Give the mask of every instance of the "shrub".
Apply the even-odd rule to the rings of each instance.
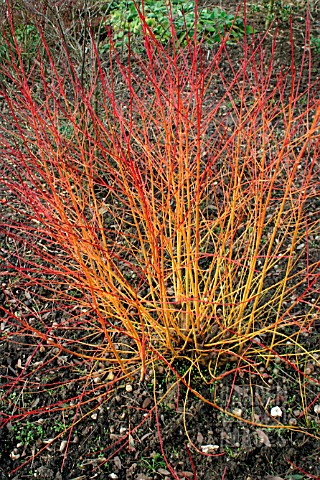
[[[142,19],[145,52],[139,56],[129,49],[127,60],[121,59],[111,38],[107,57],[101,58],[93,44],[94,55],[86,76],[91,79],[87,86],[79,76],[79,65],[74,64],[65,49],[58,66],[40,30],[45,55],[37,56],[30,75],[25,71],[20,50],[14,75],[2,68],[10,86],[3,92],[7,110],[1,121],[2,164],[0,181],[7,194],[0,231],[9,239],[0,256],[9,279],[6,289],[7,303],[2,309],[6,317],[1,339],[35,348],[16,378],[8,376],[4,388],[9,399],[11,390],[25,388],[26,382],[45,391],[51,388],[65,388],[65,380],[56,380],[56,372],[70,370],[76,391],[71,404],[87,405],[103,385],[109,386],[101,398],[105,400],[116,382],[128,378],[142,378],[160,361],[190,390],[217,409],[234,416],[227,406],[203,397],[192,380],[197,376],[209,385],[231,373],[256,375],[261,364],[267,365],[276,357],[303,377],[306,360],[317,361],[318,347],[312,353],[303,348],[302,332],[311,332],[319,315],[319,217],[316,210],[319,200],[319,123],[320,107],[314,83],[303,90],[294,64],[289,71],[277,70],[273,62],[274,49],[264,49],[263,42],[244,40],[237,66],[230,61],[226,37],[209,55],[204,44],[188,37],[186,47],[177,49],[174,24],[171,49],[165,49]],[[69,409],[64,394],[60,403],[34,408],[22,404],[14,416],[15,422],[31,413]],[[177,369],[177,360],[184,361],[184,370]],[[315,378],[308,376],[308,383],[319,384]],[[45,361],[40,360],[42,352],[49,351]],[[242,417],[243,422],[253,423],[253,419]],[[285,427],[276,422],[272,428]]]

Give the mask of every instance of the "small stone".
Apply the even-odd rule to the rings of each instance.
[[[232,413],[238,417],[241,417],[242,415],[242,409],[238,408],[234,408],[236,409],[233,409]]]
[[[280,407],[276,406],[272,408],[270,413],[272,417],[282,417],[283,413]]]
[[[314,372],[314,368],[315,368],[313,364],[311,362],[307,362],[307,365],[305,371],[307,374],[307,371],[311,371],[309,372],[312,373]]]
[[[314,407],[314,411],[317,415],[320,414],[320,404],[316,404]]]
[[[218,445],[214,445],[211,444],[207,445],[202,445],[201,448],[202,452],[206,454],[208,453],[212,453],[216,452],[219,448],[219,446]]]
[[[127,384],[125,388],[127,392],[132,392],[133,390],[133,388],[131,384]]]
[[[296,424],[297,426],[297,422],[296,418],[293,417],[289,419],[289,425],[295,426]]]
[[[13,450],[10,454],[10,458],[13,460],[17,460],[19,459],[21,455],[20,454],[16,454]]]
[[[95,420],[98,418],[98,414],[96,412],[92,414],[91,417],[94,421]]]
[[[109,381],[113,381],[115,377],[114,373],[113,372],[109,372],[108,376],[105,378]]]
[[[63,453],[67,445],[67,441],[65,440],[63,440],[60,445],[59,449],[61,453]]]

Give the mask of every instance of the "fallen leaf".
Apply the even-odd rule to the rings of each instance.
[[[266,478],[266,480],[284,480],[283,477],[275,476],[268,476],[264,478]]]
[[[164,475],[168,475],[171,473],[167,470],[162,468],[160,468],[156,471],[160,474]]]
[[[144,399],[142,406],[143,409],[146,409],[151,403],[151,399],[148,397]]]
[[[256,432],[258,436],[261,443],[268,447],[271,447],[271,444],[269,438],[266,433],[261,430],[262,429],[257,429]]]
[[[204,438],[202,434],[200,433],[202,432],[198,432],[197,437],[197,442],[201,444],[202,444]]]
[[[102,215],[107,212],[109,211],[109,207],[104,205],[103,205],[99,208],[98,212],[101,216]]]
[[[241,386],[235,385],[234,384],[234,389],[237,394],[239,395],[243,395],[243,388],[239,387]]]
[[[40,399],[41,398],[37,397],[36,398],[33,403],[32,403],[30,408],[32,409],[36,407],[40,401]]]

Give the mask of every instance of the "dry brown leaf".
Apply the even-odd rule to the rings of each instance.
[[[193,472],[185,471],[180,471],[182,472],[178,472],[178,476],[181,476],[186,478],[190,478],[194,477],[194,473]]]
[[[271,447],[271,444],[269,438],[266,433],[261,430],[262,429],[257,429],[256,431],[260,441],[262,443],[266,446],[269,447]]]
[[[144,402],[143,400],[142,408],[145,409],[151,404],[151,400],[148,396],[147,398],[145,398]]]
[[[160,468],[156,471],[160,474],[165,475],[170,475],[170,472],[168,470],[161,468]]]
[[[277,476],[268,476],[267,475],[266,480],[285,480],[281,477]]]
[[[113,458],[114,462],[114,463],[117,469],[121,469],[122,465],[121,460],[119,457],[120,456],[117,456]]]
[[[204,438],[202,434],[200,433],[202,432],[198,432],[197,437],[197,442],[201,444],[203,443]]]

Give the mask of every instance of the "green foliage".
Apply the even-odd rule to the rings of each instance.
[[[33,423],[29,421],[27,421],[27,422],[24,426],[18,425],[13,425],[12,429],[16,432],[16,439],[27,444],[31,443],[36,440],[43,437],[44,435],[44,430],[42,425],[40,424]]]
[[[249,8],[252,13],[259,12],[264,12],[266,16],[265,19],[265,27],[268,28],[273,21],[279,21],[283,23],[289,22],[290,17],[293,13],[297,13],[299,10],[303,9],[303,5],[296,2],[285,2],[282,0],[260,0],[260,2],[256,2],[249,5]],[[305,2],[305,7],[307,7],[307,2]]]
[[[56,433],[60,433],[66,430],[67,427],[66,426],[64,422],[60,421],[59,422],[55,422],[55,424],[53,426],[53,431]]]
[[[197,26],[197,36],[199,41],[203,36],[208,44],[219,43],[225,32],[229,32],[229,41],[234,41],[242,37],[245,29],[243,20],[216,8],[211,11],[207,8],[204,8],[199,11]],[[128,32],[135,37],[142,35],[142,23],[133,0],[119,0],[112,9],[110,17],[110,22],[114,35],[116,46],[120,46],[128,41]],[[171,39],[170,18],[170,12],[167,3],[163,0],[145,0],[144,13],[147,26],[151,28],[155,36],[162,44],[166,44]],[[172,11],[173,23],[179,44],[185,45],[187,38],[193,37],[195,30],[195,7],[193,1],[174,0],[172,3]],[[252,33],[252,28],[247,25],[246,32]]]
[[[167,466],[165,461],[160,453],[155,452],[150,460],[142,459],[142,461],[147,467],[148,472],[152,473],[155,472],[160,468],[166,468]]]
[[[279,20],[283,22],[288,22],[292,13],[293,13],[294,7],[292,4],[286,4],[281,0],[264,0],[263,3],[268,12],[268,15],[266,20],[268,24],[275,20]]]
[[[320,36],[316,36],[312,35],[310,37],[310,48],[315,50],[318,53],[320,53]]]
[[[18,64],[22,61],[27,71],[29,71],[35,57],[41,41],[37,26],[30,24],[21,24],[14,27],[14,36],[11,31],[7,29],[0,31],[0,62],[3,63],[8,62],[9,64],[13,60]],[[19,59],[17,47],[20,49],[20,57]]]
[[[34,25],[28,24],[24,25],[20,25],[15,28],[15,39],[19,47],[30,56],[34,55],[39,44],[40,38],[37,28]],[[12,34],[7,32],[2,32],[0,35],[0,58],[2,59],[6,57],[9,53],[9,49],[8,44],[5,40],[4,35],[6,35],[14,51],[14,43]]]

